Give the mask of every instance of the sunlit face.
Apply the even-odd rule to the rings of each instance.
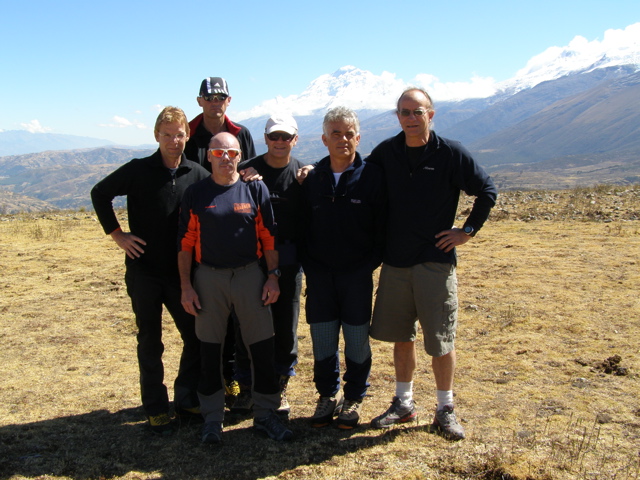
[[[429,134],[430,124],[435,112],[433,110],[432,106],[427,98],[419,91],[413,91],[408,93],[399,101],[397,115],[400,125],[408,140],[411,139],[418,140],[422,139],[425,144]],[[408,113],[408,115],[403,115],[401,112]],[[422,112],[422,115],[416,114]]]
[[[356,149],[359,144],[360,139],[360,135],[353,124],[342,121],[329,122],[326,126],[325,131],[322,136],[322,140],[324,144],[328,149],[331,158],[351,161],[355,157]]]
[[[212,137],[209,146],[208,155],[208,159],[212,167],[212,173],[214,180],[235,178],[237,174],[237,167],[241,160],[240,146],[236,137],[228,133],[223,133]],[[231,152],[224,152],[221,157],[216,156],[212,150],[234,150]],[[231,158],[237,150],[238,154],[233,158]]]
[[[159,143],[159,148],[163,158],[176,158],[181,156],[184,150],[189,137],[186,133],[185,127],[182,123],[174,122],[161,122],[158,132],[154,132],[156,141]]]
[[[283,137],[287,137],[290,135],[285,132],[276,131],[269,134],[270,135],[265,134],[265,142],[267,146],[269,156],[275,159],[282,159],[287,158],[290,156],[293,146],[295,146],[297,142],[298,136],[294,135],[290,140],[283,140]],[[272,141],[270,137],[277,137],[277,139]]]
[[[197,97],[197,101],[199,105],[203,110],[203,115],[210,118],[214,118],[219,119],[224,117],[226,111],[230,103],[232,97],[228,96],[226,99],[222,100],[215,94],[211,100],[207,100],[203,97]]]

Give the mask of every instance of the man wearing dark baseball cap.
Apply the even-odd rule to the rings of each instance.
[[[219,132],[229,132],[238,138],[242,152],[242,158],[251,158],[256,155],[252,136],[247,128],[239,124],[234,123],[224,114],[232,98],[229,94],[228,84],[224,78],[218,77],[207,77],[202,81],[197,101],[203,112],[194,118],[189,124],[191,135],[184,152],[187,158],[200,164],[211,171],[211,165],[207,159],[207,151],[210,139]]]

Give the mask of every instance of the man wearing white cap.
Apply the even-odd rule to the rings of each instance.
[[[248,129],[242,125],[232,122],[226,115],[226,111],[231,101],[228,85],[225,79],[220,77],[207,77],[202,81],[197,101],[203,112],[195,117],[189,124],[192,134],[185,148],[185,154],[188,159],[199,163],[210,171],[212,167],[207,159],[207,151],[210,140],[213,136],[221,132],[228,132],[234,135],[239,141],[243,158],[253,158],[256,154],[252,137]]]
[[[268,151],[264,154],[255,157],[241,163],[238,168],[242,172],[246,169],[253,168],[268,187],[277,227],[275,247],[279,254],[280,294],[278,301],[271,306],[273,316],[275,335],[275,360],[277,373],[279,374],[282,392],[279,413],[288,414],[290,409],[286,396],[286,390],[289,378],[295,374],[294,367],[297,363],[297,331],[302,280],[302,272],[298,257],[297,246],[301,235],[300,228],[301,223],[300,203],[301,187],[296,178],[297,171],[304,165],[290,154],[297,141],[297,124],[294,118],[289,115],[274,115],[267,120],[264,136]],[[236,354],[236,377],[240,383],[241,391],[231,411],[238,413],[246,413],[251,407],[250,389],[243,386],[250,386],[251,382],[248,357],[242,351],[242,344],[235,347],[241,351]]]

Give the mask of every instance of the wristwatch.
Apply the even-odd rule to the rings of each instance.
[[[463,228],[463,232],[467,235],[472,237],[475,236],[475,230],[472,226],[468,225]]]
[[[282,277],[281,276],[281,272],[279,268],[274,268],[276,269],[269,270],[267,273],[267,275],[274,275],[278,278]]]

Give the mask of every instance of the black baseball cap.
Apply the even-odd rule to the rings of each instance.
[[[217,94],[223,94],[229,96],[228,86],[226,80],[220,77],[207,77],[202,81],[200,89],[200,96],[207,96]]]

